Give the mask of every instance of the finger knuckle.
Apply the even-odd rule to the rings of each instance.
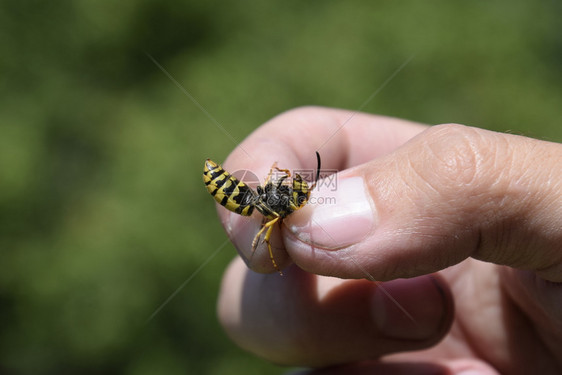
[[[422,165],[417,165],[416,169],[419,174],[430,187],[441,194],[452,197],[458,196],[459,191],[472,191],[475,195],[497,180],[494,165],[497,159],[497,143],[484,136],[481,130],[457,124],[446,124],[432,127],[425,138],[425,144],[422,148],[423,157],[417,159],[422,161]]]

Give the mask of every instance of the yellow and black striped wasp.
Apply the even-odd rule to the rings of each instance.
[[[317,163],[317,170],[313,185],[309,187],[299,174],[295,173],[291,185],[284,184],[285,180],[291,177],[290,170],[278,168],[275,163],[271,168],[265,182],[264,186],[257,186],[257,192],[226,171],[218,164],[209,159],[205,160],[203,179],[208,191],[218,203],[231,211],[244,216],[251,216],[255,208],[265,217],[262,226],[252,242],[252,252],[257,248],[261,236],[265,233],[263,239],[267,246],[271,262],[276,270],[281,273],[274,258],[270,242],[270,238],[276,223],[282,224],[283,219],[302,207],[308,202],[311,190],[315,187],[319,177],[321,165],[320,155],[316,151]],[[282,172],[282,176],[277,181],[270,181],[274,170]]]

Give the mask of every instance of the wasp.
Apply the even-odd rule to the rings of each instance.
[[[203,179],[208,191],[220,205],[233,212],[245,216],[251,216],[255,209],[264,217],[261,229],[257,233],[252,243],[252,253],[256,249],[263,234],[263,240],[267,245],[270,258],[275,269],[282,274],[274,258],[270,241],[273,230],[276,223],[282,224],[284,218],[306,205],[310,197],[310,193],[315,187],[319,177],[321,165],[320,155],[316,151],[317,169],[314,183],[309,187],[306,181],[296,172],[292,180],[292,184],[288,185],[285,181],[292,176],[289,170],[280,168],[274,163],[270,170],[263,186],[257,186],[256,191],[230,174],[218,164],[209,159],[205,160]],[[270,181],[274,170],[284,174],[275,181]]]

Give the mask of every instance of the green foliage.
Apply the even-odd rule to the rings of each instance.
[[[24,374],[94,373],[145,374],[280,373],[284,370],[246,354],[227,341],[215,318],[215,302],[222,271],[235,252],[229,244],[147,324],[146,319],[226,240],[201,179],[204,158],[223,159],[236,146],[144,53],[150,54],[238,141],[262,123],[288,108],[310,104],[356,109],[408,59],[414,57],[362,110],[431,123],[454,122],[562,141],[560,104],[562,100],[560,5],[555,2],[359,2],[220,2],[172,1],[20,2],[11,0],[0,4],[0,98],[0,322],[0,372]]]

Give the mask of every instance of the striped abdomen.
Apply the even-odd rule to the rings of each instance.
[[[207,189],[217,202],[229,210],[241,215],[248,216],[252,214],[257,196],[255,192],[247,185],[231,175],[227,172],[219,165],[208,158],[205,163],[203,179]]]

